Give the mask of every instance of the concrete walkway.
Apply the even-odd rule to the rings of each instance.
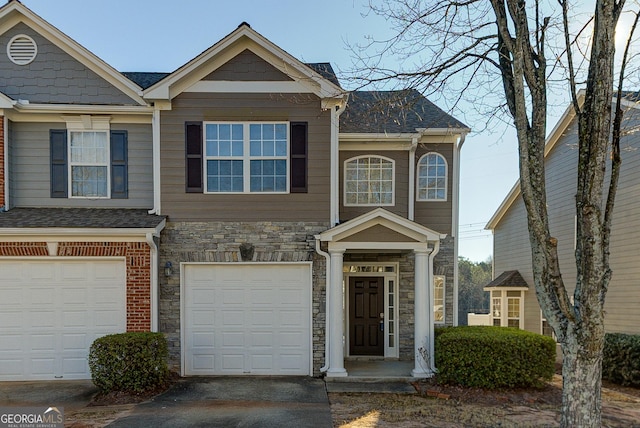
[[[180,427],[281,427],[332,427],[331,413],[324,382],[319,379],[304,377],[207,377],[205,378],[185,378],[180,380],[167,391],[148,402],[137,405],[128,416],[122,417],[107,426],[111,427],[143,428]]]

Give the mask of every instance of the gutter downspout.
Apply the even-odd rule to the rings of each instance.
[[[160,183],[160,170],[161,172],[160,163],[160,110],[156,105],[153,110],[152,123],[152,145],[153,167],[153,209],[147,213],[151,214],[161,215]]]
[[[433,313],[434,303],[433,286],[429,291],[429,309],[430,313],[429,332],[429,368],[434,374],[437,373],[437,369],[435,365],[435,351],[434,328],[434,317]],[[429,284],[432,285],[434,280],[433,275],[434,258],[439,253],[440,247],[440,242],[439,240],[435,242],[434,247],[428,257],[429,263]]]
[[[8,119],[5,113],[3,116],[3,152],[4,158],[3,163],[4,163],[3,167],[4,173],[3,181],[4,189],[4,204],[0,207],[0,211],[8,211],[10,206],[9,181],[10,174],[9,167],[9,151],[8,153],[9,146],[8,123]]]
[[[331,109],[331,147],[332,145],[330,160],[331,181],[330,202],[330,226],[333,227],[339,222],[339,118],[346,108],[347,107],[348,95],[342,104]]]
[[[160,296],[158,289],[158,247],[153,237],[160,236],[160,232],[164,227],[165,223],[164,221],[157,227],[155,232],[150,232],[146,234],[146,240],[151,250],[151,327],[151,331],[158,331],[158,310],[159,304],[158,300]]]
[[[460,135],[460,139],[454,150],[454,171],[455,175],[453,184],[454,186],[453,190],[454,198],[452,206],[452,232],[454,239],[454,273],[453,296],[453,325],[458,326],[458,305],[459,301],[458,296],[458,262],[459,240],[459,204],[460,160],[460,152],[465,141],[466,133]]]
[[[408,219],[412,221],[414,220],[415,212],[415,158],[415,153],[418,145],[419,135],[412,137],[411,146],[409,152],[409,165],[408,206]]]
[[[320,242],[319,235],[315,235],[315,251],[326,259],[326,271],[325,275],[326,279],[325,292],[325,365],[318,370],[322,373],[326,372],[330,366],[329,339],[328,333],[329,329],[329,312],[330,292],[331,288],[328,283],[331,271],[330,254],[322,250]]]

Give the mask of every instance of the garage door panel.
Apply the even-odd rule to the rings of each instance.
[[[18,287],[6,287],[4,292],[2,294],[3,298],[0,302],[0,307],[3,311],[12,309],[21,305],[22,305],[25,297],[22,288]]]
[[[7,332],[14,329],[19,329],[25,324],[26,320],[24,319],[23,312],[12,310],[8,310],[4,308],[0,308],[0,326],[2,326],[2,330]],[[12,308],[16,308],[15,304]]]
[[[126,276],[124,262],[120,260],[55,260],[0,260],[0,271],[9,274],[0,277],[0,355],[0,380],[42,380],[59,378],[70,379],[89,379],[90,375],[87,362],[88,351],[91,344],[98,336],[126,331]],[[96,281],[96,272],[103,272],[104,281]],[[11,311],[7,307],[6,302],[11,302]]]
[[[43,311],[32,310],[27,312],[30,322],[27,324],[34,329],[43,328],[54,328],[58,324],[59,320],[58,314],[53,310]]]
[[[32,358],[30,364],[30,372],[35,376],[48,376],[49,374],[57,372],[56,367],[56,359],[52,356],[47,358]]]
[[[245,343],[245,331],[231,331],[225,330],[217,334],[222,337],[221,348],[244,347]]]
[[[273,375],[310,375],[311,346],[310,307],[311,298],[310,265],[265,265],[209,265],[203,264],[184,266],[183,305],[183,333],[186,342],[183,350],[186,375],[211,375],[222,374],[235,375],[250,374]],[[202,335],[209,331],[215,347],[200,346],[203,341]]]
[[[86,374],[86,358],[81,355],[67,357],[63,356],[62,361],[62,367],[63,377],[67,378],[72,377],[78,378]]]
[[[226,305],[244,305],[246,302],[245,298],[246,294],[243,288],[247,286],[245,285],[243,286],[240,282],[236,288],[221,288],[221,301]]]

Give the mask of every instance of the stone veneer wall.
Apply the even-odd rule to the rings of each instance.
[[[173,268],[173,274],[170,278],[161,273],[159,280],[159,329],[166,335],[169,345],[169,363],[172,369],[179,371],[181,355],[180,342],[180,262],[242,262],[240,247],[243,243],[254,245],[254,252],[251,262],[289,262],[312,261],[312,306],[313,330],[312,335],[314,376],[319,375],[319,369],[324,361],[325,333],[325,293],[326,259],[315,252],[315,241],[314,236],[328,229],[330,223],[318,222],[168,222],[161,235],[159,249],[160,256],[159,263],[161,271],[166,262],[171,261]]]
[[[399,318],[398,322],[399,342],[399,360],[413,361],[414,357],[414,298],[415,294],[414,267],[414,256],[412,252],[397,254],[386,254],[346,253],[344,259],[345,263],[370,262],[395,262],[399,263]],[[453,325],[453,288],[454,281],[453,238],[448,237],[441,241],[440,250],[434,259],[434,275],[445,275],[445,325]]]

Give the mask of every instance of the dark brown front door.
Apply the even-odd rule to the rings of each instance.
[[[349,277],[349,321],[350,355],[361,355],[384,356],[384,333],[382,327],[384,308],[384,277]]]

